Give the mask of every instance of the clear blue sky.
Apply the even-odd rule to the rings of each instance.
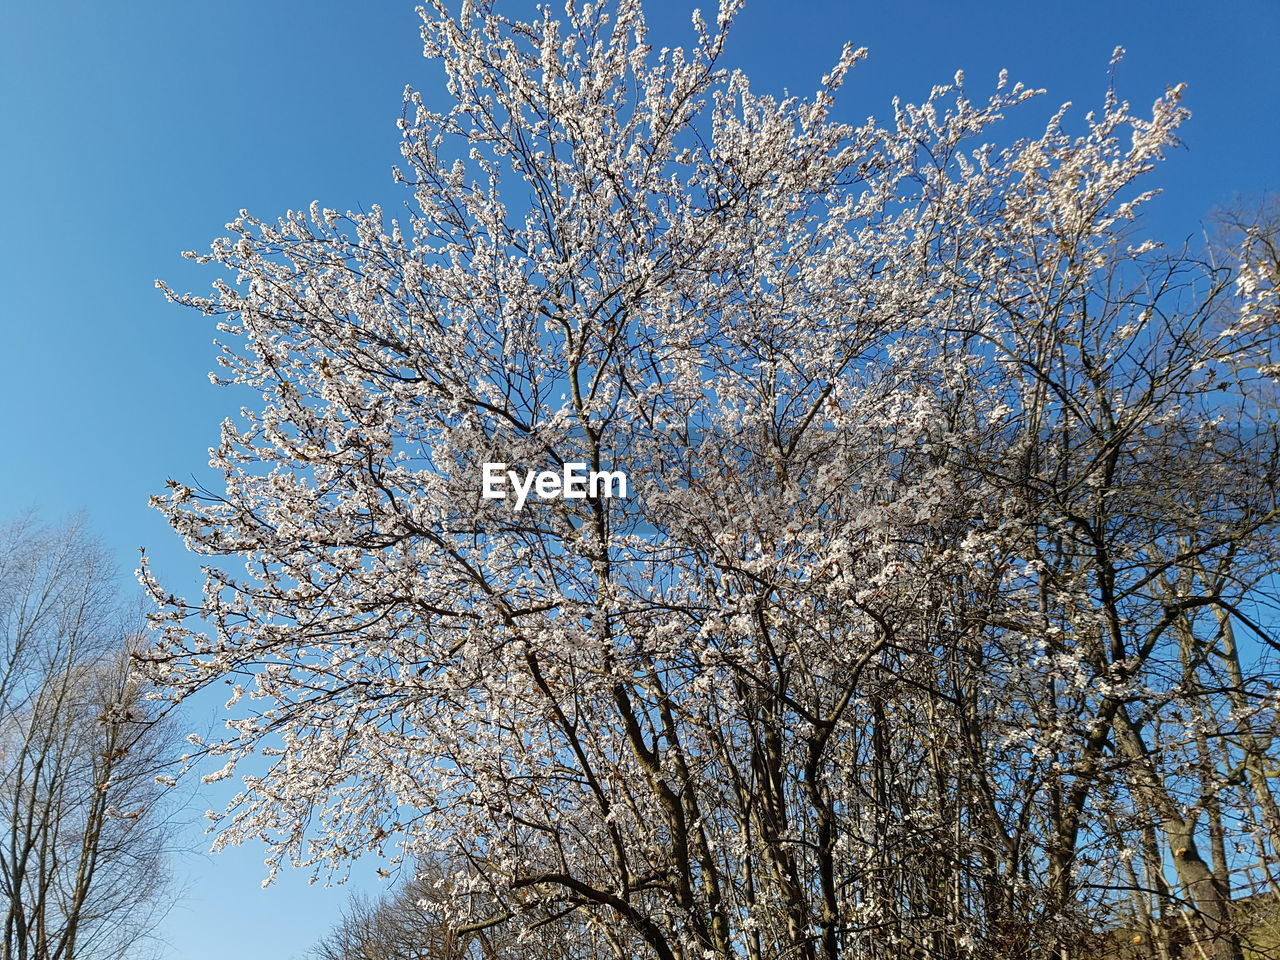
[[[230,0],[220,3],[29,0],[5,4],[0,13],[0,292],[0,518],[34,505],[51,519],[82,509],[128,571],[144,543],[174,590],[195,593],[197,567],[145,502],[169,477],[203,476],[220,419],[235,412],[242,399],[207,384],[214,357],[208,320],[165,303],[152,284],[158,276],[180,289],[204,289],[213,276],[179,259],[179,250],[205,247],[242,206],[264,218],[317,200],[330,208],[401,202],[388,173],[397,154],[401,91],[407,82],[435,95],[436,72],[422,61],[411,1]],[[962,67],[975,97],[1006,66],[1013,78],[1050,91],[1022,117],[1039,122],[1060,102],[1071,99],[1081,113],[1101,102],[1109,53],[1120,43],[1130,52],[1119,74],[1120,95],[1145,106],[1173,82],[1188,82],[1186,144],[1155,177],[1165,191],[1150,221],[1155,233],[1175,243],[1195,234],[1202,216],[1235,195],[1280,190],[1276,99],[1280,96],[1280,1],[1263,0],[1034,3],[916,2],[900,15],[882,0],[820,2],[749,0],[727,56],[762,90],[811,91],[847,39],[872,51],[844,92],[843,108],[851,119],[884,114],[892,94],[918,100]],[[264,893],[260,850],[247,849],[213,858],[189,857],[177,868],[188,889],[162,930],[169,958],[283,960],[301,954],[329,927],[350,888],[326,889],[291,876]],[[687,3],[653,0],[655,45],[688,43]],[[192,722],[207,727],[217,706],[210,701]],[[218,805],[219,796],[198,797],[196,811]],[[205,845],[195,827],[185,843]]]

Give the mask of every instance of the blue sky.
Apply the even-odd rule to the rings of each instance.
[[[219,422],[245,399],[209,386],[213,329],[206,319],[165,303],[152,284],[160,276],[179,289],[205,289],[213,275],[178,258],[180,250],[206,247],[241,207],[265,218],[316,201],[334,208],[400,203],[389,169],[396,162],[401,91],[408,82],[439,98],[438,73],[422,60],[412,2],[313,0],[228,0],[219,4],[45,0],[4,5],[0,17],[0,291],[0,518],[37,506],[51,520],[82,510],[128,572],[145,544],[165,582],[180,592],[195,592],[198,568],[145,502],[168,478],[202,477]],[[1280,2],[1261,0],[1009,4],[918,2],[905,8],[871,0],[844,3],[750,0],[729,47],[728,63],[746,69],[757,90],[809,92],[848,39],[871,50],[845,89],[842,108],[849,119],[885,114],[892,95],[918,100],[963,67],[974,96],[991,86],[999,69],[1049,95],[1025,109],[1018,127],[1027,131],[1067,99],[1082,113],[1100,103],[1113,46],[1129,49],[1117,83],[1122,96],[1145,106],[1173,82],[1188,82],[1186,142],[1152,180],[1166,191],[1151,212],[1148,229],[1169,243],[1197,237],[1201,218],[1236,195],[1280,190],[1276,97],[1280,86]],[[187,890],[162,929],[168,958],[211,960],[233,952],[246,960],[300,957],[334,920],[350,887],[328,889],[292,875],[264,892],[261,850],[247,849],[212,858],[188,856],[177,867]],[[688,43],[687,3],[653,1],[655,46]],[[217,704],[197,704],[194,727],[213,723]],[[199,850],[208,845],[196,826],[178,841]],[[197,796],[194,811],[218,805],[219,795]]]

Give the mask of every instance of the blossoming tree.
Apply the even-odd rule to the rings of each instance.
[[[211,563],[202,598],[186,601],[143,573],[162,610],[147,668],[179,700],[222,680],[233,686],[226,738],[199,746],[226,761],[217,778],[258,752],[221,824],[227,841],[265,837],[273,863],[339,869],[354,856],[422,857],[458,865],[436,881],[459,937],[496,928],[579,943],[582,955],[675,958],[1059,956],[1123,928],[1239,958],[1231,883],[1261,882],[1279,837],[1267,758],[1276,697],[1266,624],[1253,609],[1274,565],[1276,439],[1272,409],[1248,399],[1259,331],[1222,331],[1232,278],[1130,236],[1149,173],[1185,118],[1175,87],[1142,114],[1112,95],[1082,120],[1061,109],[1037,138],[992,147],[997,122],[1036,94],[1001,77],[988,97],[972,99],[960,74],[918,106],[895,102],[888,122],[842,123],[832,109],[862,50],[847,48],[810,98],[775,99],[720,63],[733,0],[688,48],[651,50],[639,0],[618,0],[512,22],[483,2],[424,12],[425,52],[445,65],[452,108],[440,113],[406,93],[400,182],[412,195],[403,217],[312,208],[269,222],[242,212],[202,261],[230,271],[211,297],[167,293],[222,320],[221,382],[251,386],[262,401],[226,423],[212,455],[223,489],[173,488],[154,501],[194,551],[245,564]],[[625,470],[629,496],[498,500],[481,496],[486,462],[536,470]]]

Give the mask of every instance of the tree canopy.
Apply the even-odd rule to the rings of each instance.
[[[158,781],[176,756],[174,724],[147,699],[148,688],[131,675],[129,654],[142,648],[145,632],[140,610],[131,621],[122,611],[116,577],[106,555],[79,521],[49,529],[30,516],[0,525],[0,904],[3,908],[0,953],[4,960],[114,960],[135,954],[167,907],[170,804]]]
[[[211,296],[168,294],[220,320],[220,382],[251,386],[262,400],[226,422],[212,454],[221,490],[175,484],[154,502],[193,550],[214,557],[201,598],[178,598],[144,571],[161,628],[147,668],[180,699],[224,679],[232,689],[226,738],[203,745],[229,777],[252,751],[265,757],[221,820],[226,840],[266,839],[273,863],[338,869],[362,854],[457,864],[434,879],[443,919],[459,937],[490,930],[580,944],[582,956],[681,958],[1067,957],[1118,934],[1226,960],[1244,955],[1236,902],[1272,891],[1280,821],[1273,789],[1276,679],[1272,625],[1280,439],[1264,355],[1274,334],[1263,281],[1140,235],[1152,172],[1184,123],[1179,86],[1137,111],[1109,86],[1094,112],[1053,111],[1040,135],[996,146],[1002,118],[1038,95],[1005,77],[976,97],[961,75],[879,121],[842,122],[834,104],[863,51],[847,48],[809,98],[759,94],[721,56],[737,3],[727,1],[689,49],[651,49],[639,0],[615,0],[514,22],[485,2],[423,11],[425,54],[444,63],[453,107],[441,113],[408,90],[402,123],[404,214],[296,210],[273,222],[243,212],[200,261],[228,271]],[[481,496],[486,462],[536,469],[626,470],[627,498],[492,500]]]

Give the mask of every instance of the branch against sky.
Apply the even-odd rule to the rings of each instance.
[[[136,955],[167,907],[170,809],[165,789],[156,781],[176,753],[174,723],[160,717],[130,669],[129,653],[142,647],[141,622],[127,628],[105,554],[78,522],[47,529],[28,517],[0,527],[0,884],[4,907],[0,956],[34,960],[107,960]]]
[[[1270,741],[1196,739],[1210,722],[1261,731],[1274,721],[1274,671],[1230,640],[1228,626],[1266,631],[1248,612],[1273,567],[1275,429],[1270,408],[1238,399],[1241,344],[1218,325],[1234,304],[1227,274],[1132,237],[1149,175],[1185,118],[1175,86],[1144,112],[1109,93],[1083,121],[1059,109],[1039,137],[997,148],[998,121],[1035,94],[1006,80],[975,100],[959,74],[918,106],[896,102],[889,122],[839,123],[831,106],[862,52],[848,47],[808,99],[759,95],[720,59],[736,4],[727,4],[690,49],[651,50],[639,2],[619,0],[521,24],[478,4],[423,12],[426,55],[443,61],[454,106],[441,114],[406,92],[401,181],[412,196],[403,217],[313,208],[270,222],[242,212],[202,261],[228,270],[212,297],[166,293],[220,320],[222,382],[254,387],[262,402],[226,423],[212,457],[225,488],[200,491],[175,482],[155,503],[195,552],[245,563],[210,565],[203,598],[188,603],[143,573],[162,610],[148,671],[180,700],[219,680],[231,684],[228,737],[201,748],[226,762],[214,780],[261,754],[220,823],[225,842],[266,839],[273,864],[338,869],[361,854],[454,863],[447,920],[463,933],[506,928],[564,940],[566,924],[620,957],[895,957],[914,946],[945,956],[1059,956],[1110,923],[1147,924],[1187,907],[1191,934],[1222,960],[1240,957],[1227,901],[1248,857],[1201,856],[1195,840],[1232,810],[1232,842],[1267,860],[1267,777],[1225,791],[1215,773],[1259,762]],[[634,489],[624,498],[485,500],[485,463],[625,470]]]

